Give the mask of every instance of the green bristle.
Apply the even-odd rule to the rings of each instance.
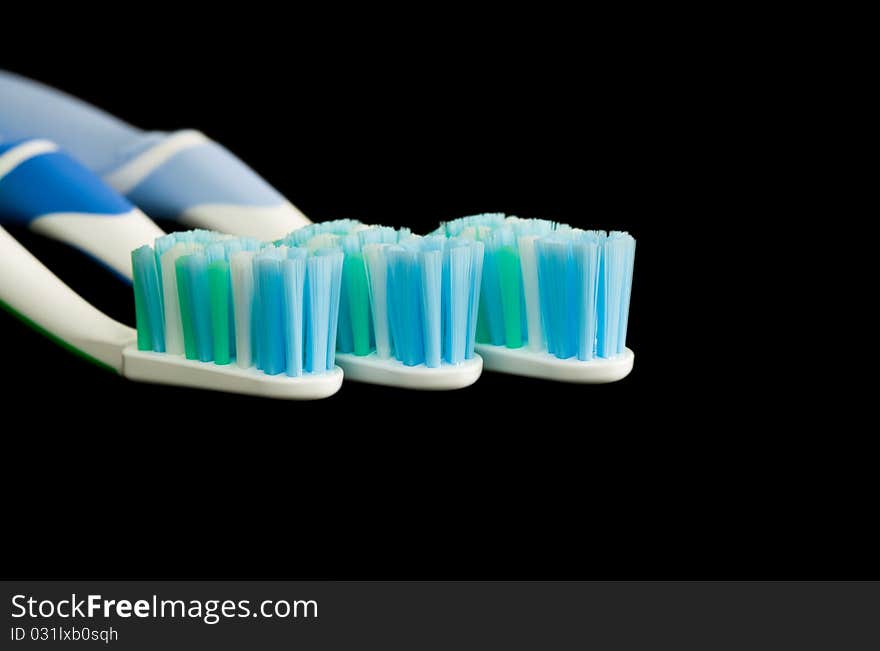
[[[137,338],[137,346],[139,350],[147,351],[152,350],[152,334],[150,330],[149,319],[147,311],[146,301],[141,282],[133,282],[135,302]]]
[[[358,251],[346,255],[343,270],[349,308],[349,317],[351,325],[353,338],[353,351],[355,355],[362,356],[368,355],[371,351],[370,322],[370,303],[368,282],[362,252]]]
[[[476,337],[476,343],[491,343],[491,336],[488,324],[487,308],[486,301],[481,300],[479,304]]]
[[[186,358],[191,360],[198,359],[193,318],[193,311],[192,298],[190,294],[190,285],[187,275],[185,260],[190,256],[181,256],[175,263],[177,279],[180,310],[182,327],[184,339],[184,350]]]
[[[504,319],[505,343],[508,348],[518,348],[522,346],[522,319],[521,308],[522,286],[519,257],[515,248],[511,246],[502,246],[495,253],[498,269]]]
[[[165,352],[164,313],[161,297],[161,287],[159,282],[154,252],[151,247],[144,245],[133,251],[131,255],[133,280],[133,287],[135,296],[138,342],[139,349],[160,352]]]
[[[221,365],[230,364],[229,304],[229,266],[227,260],[219,259],[208,265],[208,273],[213,341],[214,360],[215,364]]]

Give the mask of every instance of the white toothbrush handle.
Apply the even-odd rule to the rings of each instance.
[[[0,144],[0,224],[9,223],[29,226],[34,231],[73,246],[94,257],[125,278],[132,279],[130,251],[152,242],[165,233],[139,210],[81,164],[60,150],[55,144],[44,139]]]
[[[131,252],[143,245],[153,245],[156,238],[165,234],[157,225],[139,210],[135,208],[128,213],[110,218],[78,213],[60,213],[45,215],[31,222],[30,228],[36,232],[75,247],[95,258],[126,279],[132,280]]]
[[[15,240],[7,231],[0,227],[0,303],[61,345],[121,374],[123,365],[122,352],[125,346],[136,340],[136,331],[112,319],[98,310],[77,294]]]
[[[265,241],[275,241],[296,230],[312,223],[293,204],[286,202],[273,206],[245,206],[214,204],[199,205],[188,208],[181,213],[177,220],[185,226],[217,231],[244,237],[251,237]]]

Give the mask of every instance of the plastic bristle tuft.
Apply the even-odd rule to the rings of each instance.
[[[386,253],[388,264],[388,301],[389,321],[396,357],[406,365],[413,366],[423,363],[425,358],[423,339],[422,311],[422,283],[417,250],[398,244],[389,247]]]
[[[143,246],[132,252],[133,285],[135,300],[138,349],[143,350],[150,350],[161,352],[165,351],[164,317],[161,288],[155,255],[149,246]]]
[[[367,226],[351,219],[311,225],[270,244],[246,238],[234,238],[207,231],[176,233],[158,238],[153,249],[138,254],[148,268],[152,260],[155,276],[151,291],[158,298],[160,329],[167,332],[169,351],[196,360],[255,368],[271,375],[285,373],[293,377],[334,369],[336,351],[388,360],[394,358],[406,365],[436,368],[444,364],[460,364],[473,359],[485,246],[478,238],[492,232],[488,224],[498,222],[499,215],[490,215],[471,220],[480,227],[476,237],[447,238],[443,232],[421,237],[404,228]],[[141,345],[155,350],[147,300],[138,299],[139,322],[144,321]],[[512,229],[503,243],[510,248],[515,242]]]
[[[330,334],[331,326],[331,297],[336,265],[342,263],[342,255],[329,255],[324,248],[324,254],[316,254],[309,257],[307,264],[305,297],[307,308],[305,362],[308,372],[317,372],[328,368],[328,352],[331,340]]]
[[[132,253],[140,349],[185,356],[189,359],[223,365],[233,363],[242,368],[256,368],[270,375],[302,376],[307,373],[323,373],[334,368],[334,353],[342,273],[343,250],[323,244],[338,242],[347,232],[360,226],[352,220],[341,220],[299,239],[292,234],[275,245],[248,238],[238,238],[203,230],[175,233],[157,238],[154,247],[144,247]],[[354,236],[355,247],[359,247],[359,237]],[[307,352],[307,343],[315,348]]]
[[[443,223],[434,234],[456,237],[485,246],[485,255],[481,256],[482,276],[479,299],[469,313],[478,315],[473,325],[476,342],[516,348],[525,345],[533,352],[546,351],[561,359],[577,358],[582,361],[619,356],[624,353],[636,242],[628,233],[578,229],[546,219],[524,219],[493,213],[462,218]],[[451,344],[448,332],[444,344],[444,357]],[[444,287],[453,280],[444,270]],[[451,318],[451,312],[443,314],[445,322]]]
[[[284,334],[286,343],[286,373],[291,376],[302,376],[304,369],[303,359],[304,349],[304,287],[306,272],[306,254],[302,249],[290,249],[291,255],[282,262]]]

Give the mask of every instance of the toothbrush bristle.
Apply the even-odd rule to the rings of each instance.
[[[132,252],[133,284],[135,299],[137,330],[138,335],[137,340],[139,350],[155,350],[161,352],[165,351],[164,318],[160,293],[160,284],[155,257],[149,246],[143,246]]]
[[[524,219],[493,213],[449,221],[427,236],[414,235],[409,229],[365,225],[351,219],[312,224],[272,243],[199,230],[159,237],[153,246],[132,251],[139,348],[221,365],[255,368],[268,375],[302,376],[334,370],[336,351],[355,357],[374,357],[410,367],[436,368],[473,361],[476,343],[511,350],[511,355],[548,354],[562,360],[625,359],[627,330],[636,240],[626,232],[586,230],[544,219]]]
[[[459,236],[485,244],[481,290],[475,336],[477,342],[515,349],[526,345],[533,352],[545,351],[561,359],[575,358],[582,361],[613,357],[624,354],[636,240],[626,232],[586,231],[543,219],[523,219],[494,213],[465,217],[441,224],[437,232],[448,237]]]
[[[268,375],[320,373],[334,369],[333,347],[328,343],[334,341],[343,255],[340,248],[329,246],[337,235],[327,231],[312,234],[291,246],[267,244],[250,238],[236,238],[208,231],[198,230],[158,237],[154,247],[144,246],[132,253],[139,349],[185,356],[189,359],[223,365],[234,363],[243,368],[254,366]],[[319,235],[324,240],[312,242]]]
[[[288,244],[301,243],[309,246],[329,241],[321,238],[332,237],[344,254],[339,288],[340,302],[335,348],[340,352],[363,356],[373,353],[380,359],[396,359],[408,366],[424,365],[430,368],[439,367],[442,363],[457,364],[474,357],[474,338],[470,331],[475,328],[483,250],[481,242],[435,235],[424,237],[414,236],[410,230],[379,226],[367,227],[350,219],[312,225],[295,232],[279,241]]]

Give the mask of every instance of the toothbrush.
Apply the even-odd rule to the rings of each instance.
[[[138,331],[110,319],[89,305],[26,251],[4,230],[0,239],[0,254],[3,258],[1,301],[35,327],[74,352],[135,380],[190,386],[289,399],[315,399],[330,396],[341,387],[342,371],[331,362],[278,377],[244,365],[206,364],[204,356],[190,358],[161,353],[165,345],[152,346],[163,330],[155,314],[147,314],[149,291],[158,287],[158,278],[142,271],[134,284]],[[34,230],[77,247],[99,259],[123,277],[132,278],[132,267],[142,270],[146,263],[142,251],[158,240],[170,239],[148,218],[53,143],[42,139],[0,144],[0,224],[27,224]],[[329,331],[329,320],[338,308],[338,302],[327,300],[318,327]],[[203,305],[207,290],[198,285],[187,296]],[[314,288],[329,296],[331,279],[323,277]],[[341,251],[337,257],[341,270]]]
[[[349,261],[342,276],[342,249],[337,294],[332,300],[333,315],[338,314],[341,292],[344,306],[338,326],[341,346],[340,365],[349,369],[354,379],[382,384],[436,390],[460,388],[477,381],[483,361],[473,353],[473,339],[459,334],[472,331],[467,310],[480,283],[474,265],[481,261],[482,247],[452,242],[449,256],[442,256],[443,245],[420,243],[437,250],[431,255],[418,254],[420,239],[404,230],[403,241],[412,253],[404,256],[395,230],[370,228],[350,219],[302,228],[285,238],[290,246],[302,245],[309,251],[344,246]],[[50,141],[32,140],[0,145],[0,223],[29,223],[33,229],[84,249],[126,277],[133,277],[141,347],[157,353],[165,352],[164,332],[171,338],[171,354],[183,355],[182,336],[171,326],[170,315],[180,315],[180,304],[189,302],[174,292],[153,298],[147,288],[177,288],[175,267],[163,269],[162,281],[154,269],[163,254],[180,242],[188,244],[187,254],[204,254],[214,240],[225,242],[224,261],[231,265],[228,247],[234,243],[216,233],[204,232],[193,237],[166,235],[144,215]],[[298,349],[305,346],[301,330],[279,329],[258,336],[271,341],[276,350],[292,350],[288,341],[277,341],[282,334],[296,339]],[[238,365],[248,369],[253,361],[260,369],[264,360],[239,343]],[[364,242],[371,253],[373,286],[368,289],[362,249]],[[225,358],[212,352],[189,356],[202,362]],[[253,239],[237,243],[255,251],[268,245]],[[398,346],[390,346],[392,318],[399,335]],[[192,337],[193,347],[212,339],[211,333]],[[415,275],[398,272],[406,257]],[[204,294],[208,293],[206,277],[193,283]],[[452,284],[440,285],[445,264],[445,277],[452,273]],[[233,297],[211,295],[213,301],[231,302]],[[424,283],[420,274],[434,270],[435,276]],[[332,370],[335,344],[326,354]],[[318,330],[330,327],[329,312],[325,324],[317,326]],[[156,252],[142,252],[156,242]],[[273,300],[281,303],[286,298],[279,293]],[[214,321],[205,312],[204,325]],[[394,249],[387,262],[385,249]],[[337,325],[329,341],[335,343]],[[300,370],[287,365],[278,370]],[[419,303],[406,302],[411,294]],[[150,315],[148,306],[158,305]],[[136,249],[133,266],[131,249]],[[299,319],[308,324],[308,315]],[[415,337],[403,337],[411,331]]]
[[[199,230],[167,235],[157,239],[154,247],[144,246],[132,252],[138,343],[139,350],[253,372],[253,368],[268,376],[317,377],[336,369],[334,356],[343,261],[342,249],[334,246],[291,247],[262,242],[252,238],[238,238],[210,231]]]
[[[0,139],[45,138],[54,142],[153,218],[179,222],[186,227],[212,230],[269,241],[278,239],[311,222],[293,205],[232,153],[196,130],[184,130],[173,132],[145,132],[69,95],[0,69]]]
[[[521,219],[500,214],[484,214],[454,220],[440,225],[437,235],[482,241],[486,246],[475,348],[482,358],[486,369],[504,373],[575,383],[604,383],[617,381],[627,376],[633,368],[634,352],[625,346],[635,251],[635,238],[624,232],[585,231],[542,219]]]
[[[296,377],[266,374],[252,368],[244,369],[230,365],[222,366],[139,349],[137,344],[138,336],[135,330],[110,318],[84,300],[25,249],[4,229],[0,226],[0,305],[66,348],[105,368],[132,380],[248,394],[272,398],[304,400],[328,397],[340,389],[343,373],[337,368],[327,372]]]
[[[417,389],[443,390],[467,387],[479,378],[483,361],[474,354],[474,330],[482,244],[413,236],[408,230],[368,227],[350,219],[309,226],[286,236],[284,243],[311,251],[336,247],[339,252],[339,286],[331,303],[336,322],[326,354],[332,370],[337,329],[340,347],[339,362],[356,380]],[[218,256],[208,250],[215,241],[224,243],[223,260],[231,265],[229,245],[243,246],[255,252],[269,245],[254,239],[234,241],[215,232],[167,235],[89,171],[48,141],[33,140],[0,145],[0,223],[29,223],[33,229],[82,248],[130,279],[133,275],[140,347],[157,353],[165,352],[165,332],[173,344],[167,352],[183,355],[181,327],[171,328],[171,315],[181,316],[180,304],[193,302],[177,293],[175,258],[162,271],[161,281],[156,267],[165,252],[179,244],[187,244],[186,254]],[[273,341],[274,350],[292,349],[288,341],[277,341],[282,333],[304,347],[302,330],[281,328],[258,336]],[[237,364],[247,369],[254,362],[263,369],[262,358],[239,342]],[[199,303],[205,310],[203,332],[212,321],[211,302],[234,300],[235,296],[212,297]],[[229,358],[230,351],[215,357],[213,351],[189,356],[205,362]],[[202,294],[209,293],[206,276],[193,282]],[[193,346],[221,338],[191,335]],[[153,297],[150,292],[161,287],[172,292]],[[392,346],[392,328],[397,334],[396,345]],[[274,302],[287,300],[280,294],[275,295]],[[288,365],[277,370],[301,370]],[[238,330],[250,326],[241,320]],[[136,247],[133,266],[131,250]]]
[[[220,364],[236,363],[246,369],[253,365],[267,373],[295,375],[339,364],[350,379],[414,389],[435,390],[457,389],[475,382],[482,370],[482,359],[473,352],[483,244],[457,238],[413,236],[408,230],[366,226],[353,220],[338,220],[305,227],[272,244],[203,230],[172,234],[156,239],[155,248],[146,245],[132,253],[139,347]],[[330,286],[323,296],[318,288]]]
[[[311,222],[231,153],[196,132],[145,133],[77,99],[12,74],[0,71],[0,133],[22,136],[31,134],[56,139],[111,185],[154,216],[224,232],[274,241]],[[445,390],[466,387],[476,381],[482,370],[482,359],[473,353],[474,340],[463,329],[475,320],[461,309],[477,302],[482,249],[453,242],[456,283],[448,284],[450,260],[441,244],[438,251],[421,251],[415,242],[405,245],[405,257],[396,247],[392,253],[395,269],[406,256],[409,270],[394,276],[410,293],[386,293],[386,279],[370,283],[368,292],[363,292],[366,271],[349,272],[365,265],[363,243],[347,245],[344,281],[338,362],[350,379],[413,389]],[[357,314],[366,315],[365,328],[369,345],[349,350],[347,346],[349,302]],[[389,330],[394,317],[400,345],[374,340],[374,328]],[[381,251],[374,250],[374,272],[384,274],[387,262]],[[437,272],[443,277],[425,282],[416,275]],[[413,347],[404,362],[396,354],[411,343]],[[358,285],[359,291],[348,292],[349,281]],[[418,335],[404,343],[404,337],[411,332]],[[437,350],[442,349],[442,360],[437,360]],[[404,313],[394,308],[399,301]]]

